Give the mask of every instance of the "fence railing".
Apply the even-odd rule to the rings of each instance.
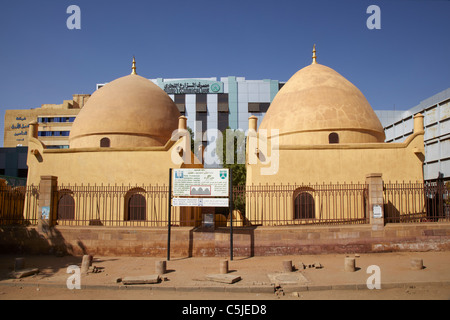
[[[136,227],[143,226],[147,227],[156,226],[166,226],[168,221],[168,186],[161,186],[157,185],[153,186],[109,185],[85,185],[77,186],[63,185],[57,187],[58,210],[55,216],[58,225],[63,225],[78,226],[82,225],[101,226],[125,226]],[[175,225],[180,225],[180,220],[175,218],[176,213],[174,211],[172,220]]]
[[[366,206],[367,184],[345,184],[281,185],[262,185],[238,186],[233,188],[234,226],[264,225],[269,226],[319,224],[359,224],[370,223]],[[54,209],[51,214],[54,224],[69,226],[118,226],[141,227],[167,227],[169,202],[168,185],[139,186],[111,185],[59,185],[54,192]],[[384,214],[386,223],[405,222],[429,222],[450,221],[449,212],[449,191],[443,184],[415,183],[385,183],[384,188]],[[39,188],[35,186],[18,187],[0,186],[0,225],[17,224],[38,224],[38,210]],[[201,207],[171,207],[171,225],[176,226],[200,226],[203,220]],[[228,208],[216,208],[216,226],[227,226]]]
[[[255,225],[285,225],[318,224],[369,223],[366,213],[365,202],[365,195],[368,187],[364,184],[337,184],[287,185],[255,185],[234,188],[234,203],[244,214],[246,220],[244,223]]]
[[[415,183],[398,182],[394,183],[386,183],[384,186],[384,203],[385,213],[384,211],[385,222],[389,223],[402,222],[429,222],[450,221],[450,215],[449,190],[447,186],[442,183]]]
[[[33,186],[27,186],[13,187],[6,185],[2,185],[0,188],[0,225],[20,224],[23,225],[33,225],[37,224],[38,218],[38,204],[39,192],[37,187]]]

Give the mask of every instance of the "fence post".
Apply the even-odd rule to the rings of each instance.
[[[38,233],[47,233],[50,227],[54,225],[54,221],[56,220],[56,212],[57,202],[55,198],[55,193],[57,189],[57,176],[41,176],[39,187],[39,199],[38,222]]]
[[[366,211],[369,215],[370,221],[371,226],[372,224],[372,230],[382,230],[384,227],[384,213],[383,190],[383,182],[381,173],[372,173],[366,175],[366,183],[368,186],[368,194],[366,203],[367,205]]]

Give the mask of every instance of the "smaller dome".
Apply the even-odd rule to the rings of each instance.
[[[102,146],[119,147],[140,147],[163,146],[168,142],[173,132],[178,126],[179,111],[172,99],[160,88],[151,81],[136,74],[133,68],[133,73],[110,82],[95,92],[79,113],[72,127],[69,139],[70,148],[100,147],[102,141]]]

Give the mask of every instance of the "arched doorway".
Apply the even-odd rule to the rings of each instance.
[[[315,207],[314,198],[310,193],[305,191],[301,191],[295,196],[294,201],[294,219],[298,220],[299,219],[315,219]]]
[[[127,204],[126,208],[127,210],[125,220],[130,221],[142,221],[146,220],[146,200],[144,195],[140,194],[138,190],[130,191],[127,195],[126,200],[127,198]]]
[[[74,220],[75,218],[75,203],[74,199],[70,193],[63,193],[60,197],[58,201],[58,220]]]

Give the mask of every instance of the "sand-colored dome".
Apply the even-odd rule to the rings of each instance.
[[[312,64],[300,70],[292,76],[281,89],[275,97],[261,123],[259,129],[268,129],[267,134],[271,136],[270,129],[279,129],[279,144],[297,145],[328,144],[331,132],[338,136],[339,143],[360,143],[383,142],[385,138],[384,130],[378,118],[367,100],[359,89],[333,69],[317,63]]]
[[[162,146],[166,144],[170,138],[173,131],[177,129],[180,113],[171,98],[161,89],[151,81],[132,72],[132,75],[125,76],[108,83],[93,94],[78,115],[72,127],[69,138],[70,148],[100,147],[100,141],[105,138],[109,139],[109,147],[139,147]]]

